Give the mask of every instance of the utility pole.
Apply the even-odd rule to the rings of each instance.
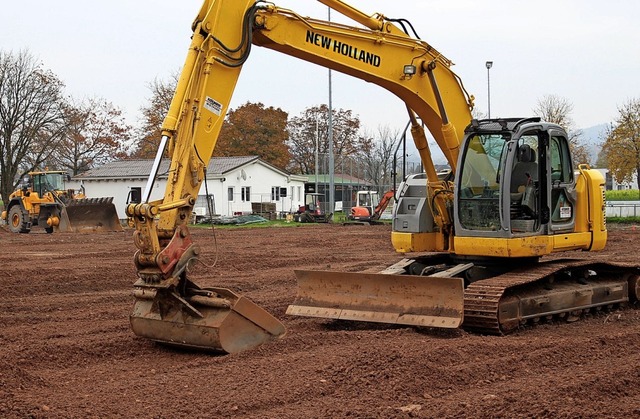
[[[315,184],[314,193],[318,193],[318,185],[319,167],[318,169],[319,163],[319,121],[317,116],[316,118],[316,135],[315,140],[316,138],[315,145]]]
[[[335,208],[335,196],[334,173],[333,134],[332,111],[332,72],[330,68],[328,71],[329,96],[328,101],[328,142],[329,164],[329,209],[326,213],[333,213]],[[331,21],[331,8],[328,6],[328,21]]]

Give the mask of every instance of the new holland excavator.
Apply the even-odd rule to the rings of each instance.
[[[206,0],[192,25],[193,34],[187,57],[168,113],[164,121],[162,139],[141,203],[127,205],[127,213],[135,224],[134,240],[138,250],[134,258],[139,278],[134,286],[135,305],[130,319],[134,334],[168,344],[232,352],[252,348],[285,333],[284,326],[268,313],[245,298],[223,288],[202,288],[187,278],[187,267],[199,258],[200,249],[191,239],[187,224],[242,67],[253,43],[371,82],[394,93],[405,103],[412,125],[412,134],[425,168],[425,175],[405,180],[393,220],[392,244],[399,253],[417,252],[418,257],[406,259],[380,273],[358,273],[298,271],[298,297],[286,312],[295,315],[451,328],[465,326],[485,332],[507,333],[527,321],[557,316],[574,317],[581,311],[637,300],[640,289],[638,265],[567,259],[540,261],[541,256],[564,251],[603,249],[607,235],[604,208],[604,183],[601,174],[583,164],[573,172],[567,134],[561,127],[532,118],[471,120],[472,100],[451,68],[452,62],[414,33],[410,22],[377,14],[369,16],[338,0],[319,0],[363,26],[356,27],[304,17],[270,3],[251,0]],[[171,158],[168,183],[163,200],[148,201],[162,155],[167,147]],[[422,125],[432,134],[452,169],[449,177],[438,178]]]

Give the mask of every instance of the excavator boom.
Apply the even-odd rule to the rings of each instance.
[[[164,343],[232,352],[250,348],[284,334],[284,327],[268,313],[227,289],[203,289],[187,278],[187,269],[198,257],[200,249],[191,239],[186,225],[204,177],[204,170],[212,154],[240,72],[253,44],[271,49],[342,72],[379,85],[400,97],[412,116],[416,114],[425,122],[452,166],[456,164],[460,142],[454,127],[464,126],[470,118],[472,99],[467,96],[458,78],[450,70],[451,62],[425,42],[413,39],[381,15],[368,16],[338,0],[322,0],[325,4],[363,24],[365,28],[349,26],[302,17],[295,13],[261,1],[205,0],[192,26],[193,36],[171,105],[162,127],[162,138],[142,202],[127,206],[127,214],[135,223],[136,266],[139,279],[134,286],[135,304],[131,319],[132,330],[137,335]],[[148,201],[165,148],[171,158],[169,180],[162,200]],[[426,304],[434,307],[414,314],[416,318],[423,316],[460,320],[460,309],[435,297]],[[384,311],[387,315],[406,311],[416,300],[395,306],[383,303],[385,296],[381,294],[369,303],[369,311]],[[428,286],[406,278],[394,278],[395,286],[390,288],[406,293],[425,286],[432,292],[436,280]],[[426,164],[431,165],[425,134],[415,136],[418,148]],[[328,281],[338,284],[341,275],[310,276],[310,283]],[[461,289],[447,285],[448,300],[462,301]],[[376,276],[370,274],[350,281],[368,283]],[[422,128],[416,123],[414,128],[417,133]],[[330,296],[323,304],[332,304]],[[406,279],[413,284],[401,284]]]

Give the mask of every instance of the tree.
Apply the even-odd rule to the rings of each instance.
[[[383,194],[392,183],[392,175],[395,170],[394,163],[394,152],[400,137],[400,131],[393,131],[387,126],[380,126],[371,144],[363,149],[358,158],[363,165],[365,179],[375,185],[378,190]]]
[[[66,126],[65,135],[51,157],[54,166],[59,170],[66,169],[76,175],[95,166],[120,157],[124,157],[124,146],[130,138],[131,127],[127,125],[121,111],[110,103],[103,99],[91,99],[76,105],[70,105],[65,108],[65,116]]]
[[[329,149],[328,136],[328,105],[322,105],[308,108],[298,117],[291,118],[288,124],[289,140],[289,147],[291,154],[291,162],[289,169],[294,172],[301,174],[310,174],[315,173],[315,149],[318,142],[318,154],[327,154]],[[340,167],[343,158],[355,155],[366,145],[366,141],[359,135],[360,121],[357,116],[353,116],[351,110],[333,109],[332,114],[333,138],[333,150],[335,158],[335,166]]]
[[[608,163],[608,153],[605,147],[604,148],[604,143],[601,143],[601,148],[597,156],[597,159],[595,165],[596,168],[608,168],[609,164]],[[607,137],[610,133],[612,128],[608,128],[606,132]]]
[[[214,153],[215,156],[237,156],[256,155],[265,161],[279,168],[284,169],[288,166],[290,159],[289,150],[287,146],[288,135],[287,130],[287,122],[288,114],[279,108],[266,107],[261,103],[254,103],[248,102],[233,110],[229,111],[224,122]]]
[[[28,51],[23,51],[17,54],[0,51],[0,195],[5,203],[16,185],[17,177],[37,167],[46,160],[56,148],[64,133],[64,100],[62,90],[64,85],[52,72],[43,68]]]
[[[179,75],[177,71],[167,80],[162,80],[154,79],[148,86],[151,92],[151,96],[147,105],[141,108],[143,116],[143,122],[138,136],[139,140],[134,151],[131,153],[131,157],[138,158],[155,158],[161,137],[161,127],[164,119],[168,112],[175,90]]]
[[[540,117],[544,121],[560,125],[569,135],[568,139],[571,152],[573,158],[574,166],[580,163],[590,163],[590,155],[586,146],[581,143],[581,139],[582,131],[574,129],[574,123],[570,116],[574,106],[566,99],[553,95],[546,95],[539,99],[536,107],[533,111],[535,115]]]
[[[632,99],[618,108],[619,115],[615,122],[609,130],[603,148],[603,154],[606,156],[607,166],[618,182],[630,182],[634,173],[640,175],[640,99]],[[638,179],[638,187],[640,190],[640,179]]]

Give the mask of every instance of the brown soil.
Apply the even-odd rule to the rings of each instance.
[[[250,351],[232,355],[216,355],[168,348],[132,335],[128,324],[135,274],[132,259],[134,248],[129,232],[94,235],[44,234],[14,235],[0,229],[2,298],[0,304],[0,417],[177,417],[322,418],[345,417],[387,418],[396,417],[566,417],[619,418],[640,417],[640,311],[637,306],[590,316],[576,323],[543,324],[502,337],[476,335],[460,330],[449,331],[290,317],[285,315],[286,306],[294,300],[296,286],[293,269],[330,269],[350,271],[380,269],[399,260],[390,245],[388,226],[349,226],[313,225],[290,228],[215,230],[195,229],[193,235],[206,250],[203,260],[211,265],[217,256],[216,267],[198,266],[191,277],[202,286],[224,286],[248,297],[282,320],[288,329],[286,336]],[[613,260],[638,260],[640,231],[628,228],[612,231],[604,255]],[[571,255],[593,257],[585,252]]]

